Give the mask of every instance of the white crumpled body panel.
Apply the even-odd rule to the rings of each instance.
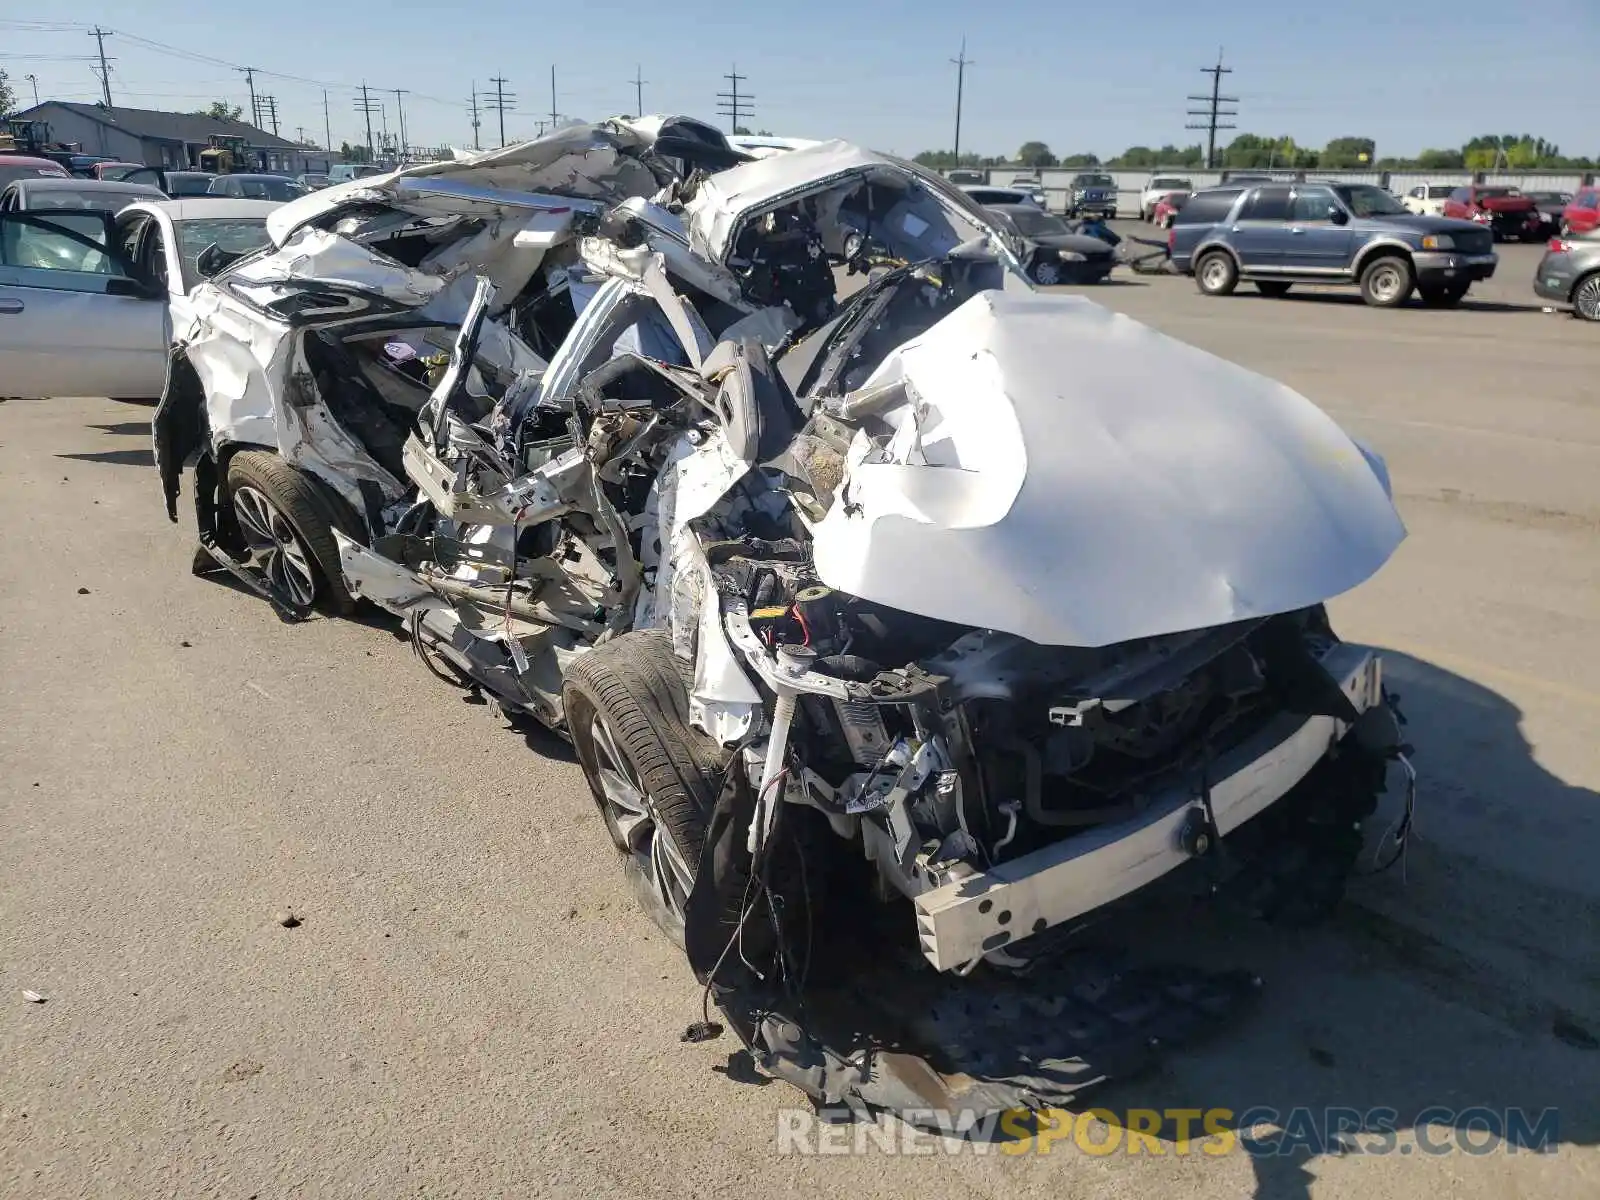
[[[1098,646],[1294,610],[1336,596],[1372,576],[1405,537],[1381,460],[1348,437],[1326,414],[1292,390],[1078,297],[987,291],[890,355],[866,387],[903,378],[915,398],[884,414],[900,430],[886,451],[857,433],[840,497],[815,529],[815,561],[822,580],[836,589],[913,613],[1011,633],[1041,644]]]

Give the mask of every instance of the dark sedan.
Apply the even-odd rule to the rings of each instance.
[[[1046,286],[1069,283],[1091,283],[1103,281],[1110,273],[1115,263],[1114,249],[1100,238],[1074,233],[1063,219],[1030,206],[1032,205],[987,205],[985,209],[1018,243],[1018,254],[1029,275],[1036,283]]]
[[[1600,321],[1600,229],[1586,234],[1573,234],[1551,240],[1535,274],[1534,289],[1539,296],[1560,305],[1570,305],[1577,316],[1589,321]]]

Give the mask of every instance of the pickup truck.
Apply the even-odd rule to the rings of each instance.
[[[1193,190],[1192,182],[1188,179],[1175,176],[1154,176],[1144,186],[1140,194],[1140,215],[1142,220],[1154,221],[1156,208],[1162,199],[1180,193],[1187,193]]]
[[[1085,173],[1074,176],[1068,189],[1067,212],[1069,216],[1096,214],[1115,220],[1117,213],[1118,188],[1113,176],[1103,173]]]
[[[1490,232],[1477,223],[1408,213],[1391,194],[1368,184],[1305,182],[1220,186],[1195,193],[1177,214],[1168,239],[1173,270],[1194,276],[1202,293],[1229,296],[1241,281],[1249,281],[1266,297],[1282,297],[1295,283],[1357,286],[1368,305],[1395,308],[1417,292],[1426,305],[1453,306],[1463,298],[1473,282],[1492,277],[1498,262]]]

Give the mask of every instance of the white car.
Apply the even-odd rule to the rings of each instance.
[[[1005,187],[986,185],[959,185],[960,190],[976,204],[985,207],[1001,205],[1027,204],[1044,210],[1046,206],[1042,189],[1015,186]]]
[[[263,201],[215,199],[168,200],[140,199],[116,211],[0,212],[0,316],[0,390],[13,397],[76,395],[155,400],[164,393],[170,349],[193,321],[191,297],[205,278],[197,260],[214,244],[225,259],[266,243],[265,216],[280,205]]]
[[[1141,220],[1152,221],[1157,204],[1165,197],[1176,194],[1187,194],[1193,190],[1192,182],[1184,177],[1163,175],[1151,177],[1140,191],[1140,210]]]
[[[1087,1018],[1038,992],[1057,933],[1189,862],[1247,876],[1252,903],[1279,914],[1314,914],[1336,899],[1400,742],[1375,651],[1336,638],[1322,604],[1373,575],[1404,537],[1383,463],[1298,394],[1080,298],[1035,292],[991,219],[937,175],[839,141],[727,167],[618,121],[316,193],[272,215],[273,249],[222,271],[197,296],[197,324],[154,423],[168,512],[189,458],[203,545],[286,611],[361,597],[396,614],[429,672],[569,736],[605,829],[648,911],[677,943],[760,1065],[824,1099],[955,1107],[940,1079],[983,1107],[1060,1102],[1077,1086]],[[851,1041],[878,1004],[896,1014],[895,1053],[863,1059]],[[881,924],[895,933],[883,950],[844,958]],[[841,978],[851,1003],[808,1004]],[[866,284],[842,296],[839,271],[868,272]],[[917,1055],[938,1042],[940,1074]]]
[[[1458,185],[1421,184],[1411,188],[1400,199],[1402,205],[1408,212],[1419,215],[1443,216],[1445,203]]]

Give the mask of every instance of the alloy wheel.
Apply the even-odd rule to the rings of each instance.
[[[309,607],[315,598],[316,584],[308,553],[291,523],[265,494],[250,485],[237,485],[232,490],[234,513],[251,556],[265,573],[271,587],[300,607]]]
[[[1225,285],[1229,271],[1228,264],[1219,256],[1214,256],[1204,263],[1202,281],[1208,290],[1215,290]]]
[[[1589,277],[1580,284],[1573,296],[1574,308],[1578,315],[1589,321],[1600,321],[1600,273]]]
[[[1062,272],[1059,263],[1050,261],[1043,261],[1036,264],[1034,268],[1034,276],[1035,282],[1043,286],[1054,286],[1061,282]]]
[[[603,812],[617,849],[629,855],[672,918],[682,921],[695,875],[659,816],[652,799],[628,757],[619,750],[617,741],[601,715],[596,713],[590,726],[590,743],[595,761],[595,772],[603,797]]]

